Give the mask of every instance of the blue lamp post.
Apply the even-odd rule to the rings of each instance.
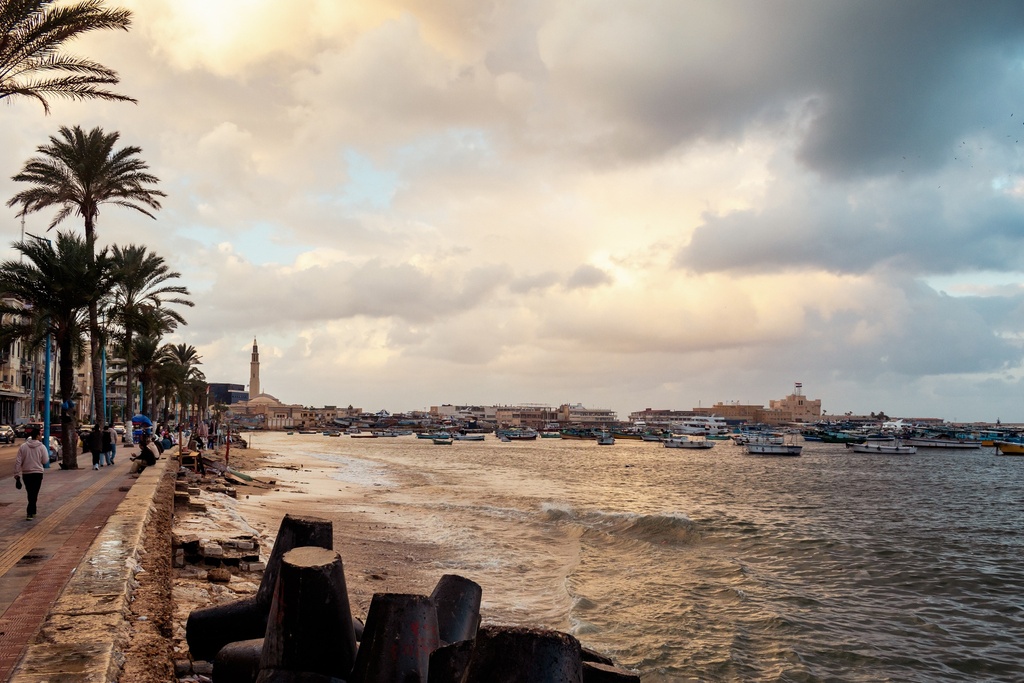
[[[45,362],[44,393],[44,409],[43,413],[44,419],[43,442],[49,454],[50,453],[51,405],[51,336],[49,332],[46,337]],[[40,241],[46,241],[52,248],[52,241],[46,238],[40,237],[31,233],[24,233]],[[49,457],[44,467],[49,469]]]

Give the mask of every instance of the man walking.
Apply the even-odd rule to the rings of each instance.
[[[116,452],[116,441],[117,437],[116,432],[110,424],[103,430],[103,457],[105,465],[110,466],[114,464],[114,456]]]
[[[31,426],[26,431],[26,440],[19,448],[16,455],[15,466],[15,475],[16,485],[20,488],[23,480],[28,498],[26,513],[26,519],[31,520],[36,516],[38,494],[41,487],[44,471],[49,461],[49,451],[39,440],[39,427]]]

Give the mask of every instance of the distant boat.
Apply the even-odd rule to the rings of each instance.
[[[598,445],[615,445],[615,438],[612,434],[608,433],[602,433],[597,436],[596,440]]]
[[[485,435],[480,433],[460,434],[457,433],[452,435],[453,440],[468,441],[485,441]]]
[[[444,438],[438,437],[432,438],[432,443],[436,445],[450,445],[454,442],[452,437]]]
[[[930,448],[971,449],[979,449],[982,445],[982,441],[978,439],[968,439],[947,435],[948,436],[916,437],[907,437],[902,440],[905,444],[919,447]]]
[[[999,455],[1003,455],[1020,456],[1024,455],[1024,443],[1020,443],[1003,441],[995,441],[995,446]]]
[[[846,447],[856,453],[877,454],[917,454],[917,447],[912,445],[907,445],[896,442],[883,443],[881,442],[874,441],[857,444],[847,442]]]
[[[684,437],[670,437],[662,440],[665,448],[694,449],[709,449],[713,447],[714,443],[704,438],[695,439],[691,439]]]
[[[503,435],[514,441],[519,440],[534,440],[538,438],[539,434],[535,429],[511,429],[509,430],[501,430],[498,432],[499,436]]]
[[[707,416],[703,415],[699,415],[686,418],[680,422],[673,423],[671,426],[674,432],[682,434],[712,436],[724,435],[729,433],[729,427],[724,418],[714,415]]]
[[[558,431],[541,431],[540,434],[541,438],[547,438],[562,439],[562,434]]]
[[[594,438],[598,435],[594,430],[590,429],[576,428],[567,428],[560,431],[561,439],[580,440],[589,440]]]
[[[777,441],[773,439],[768,439],[760,441],[750,441],[746,444],[748,454],[755,455],[798,456],[802,453],[802,445],[795,443],[795,434],[792,434],[787,437],[784,437]]]

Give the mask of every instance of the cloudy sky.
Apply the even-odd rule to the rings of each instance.
[[[49,117],[30,99],[0,104],[0,199],[21,189],[9,179],[62,124],[120,131],[122,144],[139,146],[168,196],[156,220],[114,206],[103,209],[97,229],[101,242],[145,244],[179,270],[197,305],[172,341],[196,346],[208,381],[246,383],[252,338],[260,342],[262,388],[285,402],[409,411],[443,403],[578,403],[627,413],[648,407],[682,409],[729,401],[760,404],[790,394],[796,381],[830,413],[870,413],[955,420],[1024,421],[1024,3],[1012,2],[891,2],[615,0],[375,0],[371,2],[248,0],[119,0],[134,12],[133,29],[76,40],[70,50],[110,65],[123,77],[119,90],[140,103],[56,103]],[[1,208],[8,245],[22,230],[14,209]],[[40,234],[53,214],[29,215],[24,229]]]

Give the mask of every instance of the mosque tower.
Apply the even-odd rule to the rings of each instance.
[[[259,361],[259,355],[257,342],[254,336],[250,367],[249,394],[250,399],[260,394]]]

